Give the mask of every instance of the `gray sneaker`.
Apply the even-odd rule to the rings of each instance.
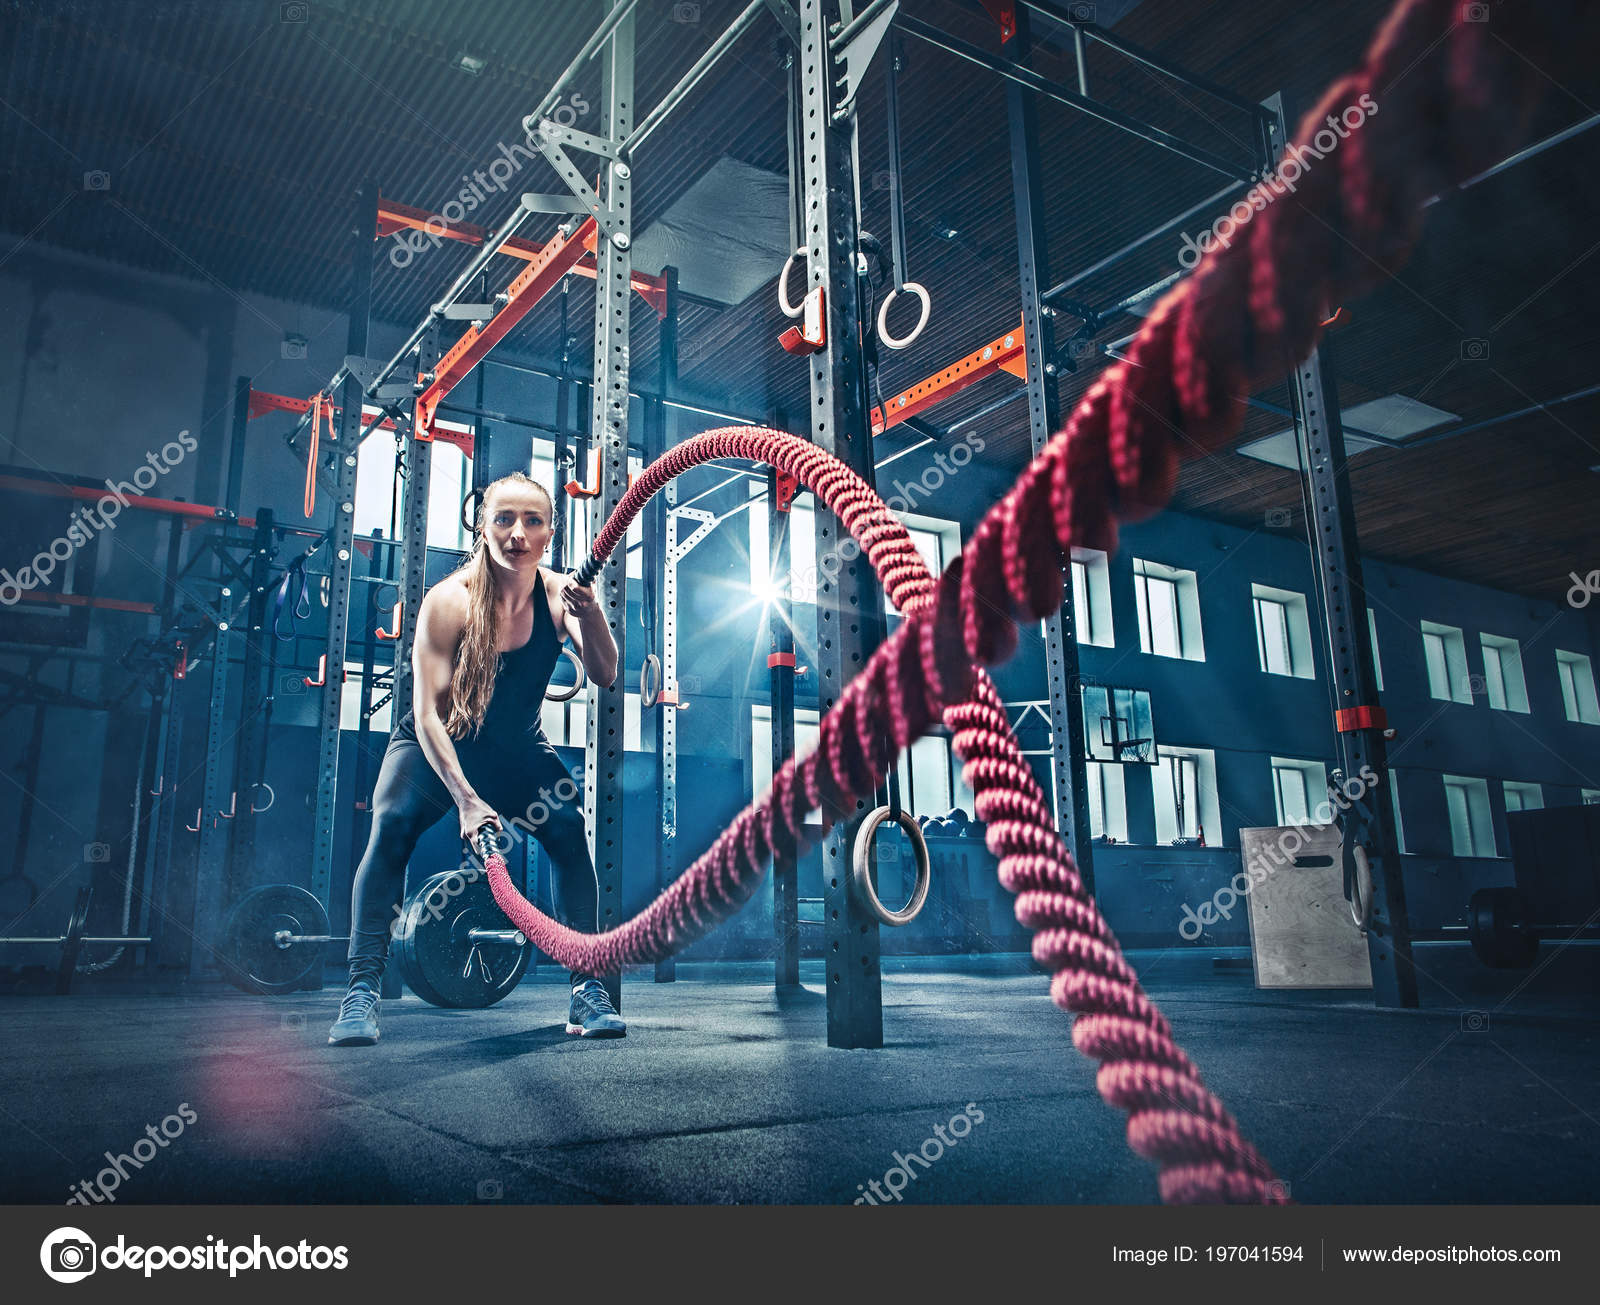
[[[566,1032],[584,1037],[618,1038],[626,1035],[626,1025],[616,1011],[603,984],[597,979],[588,979],[573,991]]]
[[[330,1028],[329,1043],[337,1045],[374,1045],[379,1037],[378,1008],[379,994],[365,982],[361,981],[350,986],[342,1002],[338,1018]]]

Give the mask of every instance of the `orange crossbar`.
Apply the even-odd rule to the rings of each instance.
[[[68,485],[22,477],[0,476],[0,490],[12,490],[44,496],[89,500],[99,500],[111,495],[111,490],[84,486]],[[230,519],[223,510],[207,505],[134,494],[127,496],[127,507],[207,521]],[[239,526],[249,529],[255,527],[255,518],[239,517],[235,519]]]
[[[25,591],[18,604],[34,603],[50,605],[73,606],[152,614],[158,610],[153,603],[111,598],[104,598],[74,594],[36,593]]]
[[[283,411],[299,414],[308,411],[312,405],[310,400],[252,390],[250,391],[248,415],[251,420],[270,412]],[[469,460],[473,455],[473,433],[469,431],[434,425],[433,438],[455,445]],[[394,430],[394,422],[387,418],[375,428],[382,430]],[[342,408],[336,405],[333,409],[336,418],[342,414]]]
[[[594,248],[598,228],[594,218],[588,218],[572,236],[550,241],[507,288],[507,302],[486,323],[468,330],[434,367],[434,378],[416,401],[415,437],[421,440],[430,439],[434,417],[439,403],[545,295],[553,289],[587,251]]]
[[[481,246],[489,234],[485,229],[468,223],[451,224],[426,210],[379,198],[377,234],[380,239],[402,229],[426,230],[431,221],[439,237]],[[631,278],[632,288],[648,301],[660,319],[666,312],[666,278],[634,271]],[[522,238],[511,237],[501,247],[500,253],[532,262],[540,256],[546,246]],[[593,253],[588,252],[569,270],[593,279],[598,274]]]
[[[875,435],[931,407],[976,382],[1002,369],[1025,380],[1026,368],[1022,325],[1020,317],[1018,325],[1010,331],[890,399],[886,403],[889,414],[886,424],[879,409],[874,408],[872,414],[872,430]]]

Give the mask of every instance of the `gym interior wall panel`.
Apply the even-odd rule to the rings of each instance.
[[[198,440],[206,425],[205,388],[211,347],[218,333],[217,310],[211,290],[31,245],[10,263],[13,279],[27,281],[18,371],[8,392],[12,401],[5,418],[15,434],[9,460],[42,471],[125,481],[184,429]],[[198,450],[175,460],[144,493],[165,497],[192,497],[203,454]]]

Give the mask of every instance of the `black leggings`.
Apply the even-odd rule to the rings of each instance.
[[[598,885],[581,809],[582,785],[574,781],[552,746],[542,737],[510,754],[456,744],[463,771],[476,793],[500,815],[507,831],[531,832],[551,857],[554,915],[566,926],[588,932],[598,931]],[[376,988],[385,966],[392,929],[400,907],[407,864],[421,835],[446,815],[457,820],[454,803],[414,737],[391,736],[373,794],[373,820],[368,845],[354,877],[349,958],[351,982],[364,977]],[[574,984],[591,976],[575,971],[570,974]]]

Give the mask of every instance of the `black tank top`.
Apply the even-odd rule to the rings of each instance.
[[[554,667],[561,654],[561,642],[549,606],[542,570],[533,595],[533,627],[529,640],[521,646],[501,653],[492,695],[479,733],[453,741],[457,750],[510,751],[545,738],[541,725],[541,707]],[[414,713],[407,711],[394,733],[401,738],[416,739]]]

